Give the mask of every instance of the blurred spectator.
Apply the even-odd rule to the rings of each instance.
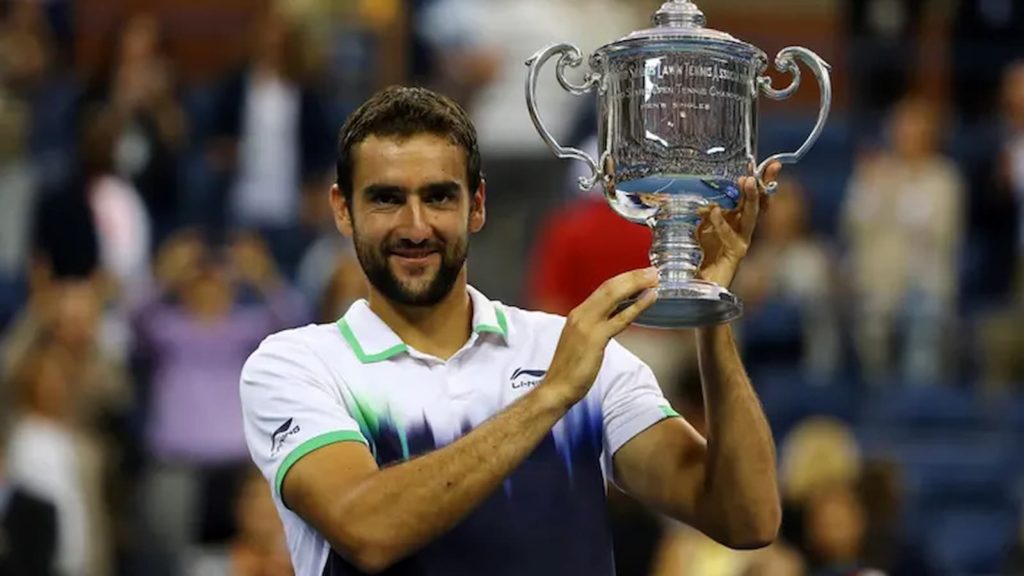
[[[108,109],[89,113],[84,121],[82,150],[86,193],[97,235],[101,269],[113,283],[111,289],[122,296],[122,302],[129,306],[135,305],[148,288],[150,273],[152,226],[142,198],[131,182],[117,175],[114,163],[118,123],[113,110]]]
[[[976,349],[982,361],[982,373],[985,384],[991,389],[1004,389],[1011,383],[1024,381],[1024,339],[1019,328],[1024,311],[1024,60],[1006,69],[1004,81],[1004,108],[1000,148],[991,158],[991,163],[985,165],[985,191],[1002,210],[1002,215],[1013,215],[1017,237],[1013,239],[1002,237],[989,244],[1000,244],[999,258],[990,263],[988,267],[1012,267],[1016,273],[1015,285],[1008,301],[980,319],[982,342]]]
[[[866,516],[866,530],[862,550],[862,556],[866,564],[876,568],[890,576],[926,576],[934,572],[918,545],[904,531],[904,486],[899,467],[893,462],[870,460],[865,462],[856,488]]]
[[[851,430],[844,423],[825,417],[811,417],[803,421],[791,430],[781,443],[779,472],[784,514],[781,535],[786,541],[800,546],[805,540],[805,523],[804,514],[808,499],[821,487],[856,482],[860,475],[861,459],[859,446]]]
[[[1003,88],[1004,108],[1002,127],[1004,140],[1002,153],[998,159],[996,175],[1000,191],[1009,192],[1017,202],[1017,260],[1016,264],[1017,280],[1016,286],[1018,297],[1024,300],[1024,60],[1019,60],[1006,69]]]
[[[188,571],[188,576],[289,576],[293,575],[285,534],[274,503],[269,486],[257,469],[249,469],[243,476],[234,499],[234,511],[237,530],[225,551],[211,551],[200,554]]]
[[[38,207],[31,285],[33,291],[43,290],[46,283],[64,278],[89,278],[101,286],[104,311],[102,337],[109,350],[123,360],[132,337],[129,328],[129,311],[146,292],[149,281],[151,226],[144,204],[132,185],[114,174],[113,157],[116,124],[109,111],[89,111],[83,120],[79,135],[80,157],[76,176],[67,188],[48,195]]]
[[[846,0],[845,5],[850,64],[850,77],[847,84],[852,92],[854,122],[850,123],[858,133],[875,133],[880,127],[873,123],[905,94],[920,73],[919,44],[928,4],[927,0]]]
[[[854,306],[851,311],[856,349],[864,377],[874,384],[897,374],[915,383],[929,383],[949,374],[951,349],[945,345],[944,336],[952,325],[958,286],[958,259],[962,241],[964,188],[958,168],[938,151],[940,115],[932,103],[910,97],[895,107],[888,123],[889,149],[874,157],[862,158],[852,176],[843,212],[843,233],[849,252],[849,274]]]
[[[178,100],[176,81],[167,45],[160,24],[152,14],[139,13],[127,19],[112,35],[110,49],[104,68],[94,80],[87,97],[91,107],[102,110],[109,119],[113,150],[112,171],[135,187],[144,202],[154,229],[154,244],[158,244],[176,224],[179,210],[178,165],[187,132],[185,117]]]
[[[480,92],[497,79],[498,74],[503,64],[503,52],[500,45],[481,42],[482,38],[475,37],[478,21],[488,17],[489,4],[459,0],[439,0],[432,3],[428,2],[422,11],[416,32],[417,37],[427,49],[423,51],[428,59],[427,67],[432,73],[425,79],[431,87],[447,95],[471,110]]]
[[[57,45],[68,39],[55,35],[51,24],[61,20],[47,17],[60,13],[66,7],[67,1],[55,0],[47,2],[13,1],[5,3],[6,13],[0,28],[0,77],[9,96],[18,100],[25,106],[25,144],[36,183],[43,191],[60,190],[69,184],[73,175],[76,152],[75,133],[79,93],[72,74],[64,65],[71,60],[63,57]]]
[[[2,360],[0,367],[4,374],[12,375],[41,342],[49,342],[54,349],[58,349],[75,368],[75,397],[69,417],[74,423],[96,433],[105,432],[104,426],[111,418],[128,410],[132,401],[130,385],[124,369],[103,345],[100,335],[100,326],[102,307],[99,292],[93,280],[64,281],[40,288],[4,337],[0,349]]]
[[[0,410],[0,574],[7,576],[49,576],[53,575],[57,538],[57,517],[53,505],[27,492],[9,480],[6,473],[7,449],[10,424],[5,413],[9,408],[5,401],[5,407]]]
[[[405,11],[407,3],[402,0],[277,0],[278,7],[301,23],[304,41],[303,52],[311,71],[315,74],[318,87],[325,90],[325,96],[331,101],[333,124],[340,125],[346,115],[375,91],[386,86],[407,81],[408,16]]]
[[[822,485],[812,493],[805,504],[805,545],[809,553],[811,567],[810,574],[817,576],[842,576],[879,574],[866,564],[864,556],[865,539],[867,534],[867,520],[863,505],[853,487],[846,483]]]
[[[33,282],[47,282],[51,279],[97,277],[109,273],[110,289],[126,295],[126,302],[131,302],[145,286],[149,275],[150,223],[143,204],[135,189],[113,173],[114,119],[106,112],[89,113],[83,123],[80,136],[81,158],[78,174],[67,188],[44,195],[37,209],[33,237]]]
[[[148,385],[149,405],[144,431],[150,462],[143,491],[144,514],[154,543],[167,548],[153,553],[170,554],[162,561],[175,566],[187,546],[200,541],[218,541],[230,534],[232,522],[227,494],[232,479],[249,459],[241,425],[238,375],[246,358],[266,334],[306,321],[306,311],[302,300],[282,279],[264,245],[254,234],[240,237],[221,254],[206,246],[197,233],[186,232],[169,240],[160,252],[157,264],[157,295],[139,312],[138,327],[143,354],[151,371]]]
[[[1019,43],[1024,31],[1024,5],[1014,0],[961,0],[955,4],[951,20],[952,66],[953,95],[958,113],[965,121],[972,122],[990,120],[996,103],[1000,76],[1007,65],[1021,55]]]
[[[963,137],[971,139],[961,149],[969,176],[971,193],[968,206],[969,224],[969,251],[967,255],[965,284],[971,310],[984,309],[994,304],[1003,305],[1014,293],[1014,275],[1024,276],[1024,266],[1020,264],[1024,237],[1024,166],[1024,107],[1024,60],[1020,60],[1005,69],[1002,80],[1000,115],[990,124],[986,124],[984,129],[971,132],[963,131]]]
[[[36,32],[19,27],[11,15],[0,26],[0,188],[3,192],[0,196],[0,282],[20,277],[25,271],[28,253],[30,216],[36,192],[28,146],[31,103],[25,85],[41,66],[41,47]]]
[[[292,264],[299,254],[291,231],[299,222],[301,192],[305,181],[318,177],[333,160],[333,129],[318,97],[308,85],[302,63],[298,30],[294,23],[273,7],[257,17],[253,33],[251,53],[242,70],[231,75],[221,88],[214,115],[212,159],[214,166],[228,181],[228,211],[230,224],[244,229],[258,229],[271,236],[272,247],[279,262]]]
[[[28,352],[13,376],[16,390],[15,407],[19,414],[11,434],[8,460],[10,476],[14,482],[54,503],[57,509],[58,531],[57,572],[64,576],[105,576],[111,572],[110,519],[104,498],[104,467],[103,454],[93,437],[75,423],[74,412],[79,387],[74,366],[63,349],[44,339]]]
[[[861,468],[860,450],[852,431],[843,423],[827,417],[811,417],[803,421],[792,430],[783,441],[780,452],[780,474],[784,499],[793,502],[804,502],[818,486],[839,483],[854,482],[859,477]]]
[[[809,198],[798,180],[783,177],[780,182],[780,193],[772,198],[768,210],[762,215],[755,238],[734,284],[735,292],[745,302],[744,321],[741,325],[748,368],[766,362],[788,365],[799,364],[808,375],[826,378],[835,374],[839,366],[840,343],[835,284],[831,264],[834,260],[823,240],[812,236],[809,226]],[[799,332],[793,336],[791,324],[798,327]]]

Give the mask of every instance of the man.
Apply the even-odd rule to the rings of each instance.
[[[0,576],[46,576],[52,574],[55,560],[57,539],[56,512],[53,505],[38,499],[8,482],[5,468],[7,444],[10,430],[4,414],[0,413]]]
[[[240,379],[246,434],[252,456],[272,484],[298,576],[379,573],[396,575],[535,574],[613,575],[614,569],[604,504],[606,476],[657,510],[697,527],[727,545],[740,548],[762,547],[774,539],[780,519],[771,435],[727,327],[702,329],[699,336],[710,433],[707,442],[669,407],[648,368],[611,339],[653,302],[657,276],[652,270],[636,270],[611,279],[565,318],[513,308],[490,300],[466,284],[467,237],[483,228],[485,191],[475,133],[463,110],[448,99],[418,88],[390,88],[372,97],[347,120],[340,136],[337,185],[331,189],[331,204],[339,231],[352,239],[370,286],[370,297],[355,303],[336,324],[310,326],[270,336],[247,362]],[[710,212],[702,236],[707,254],[702,275],[728,286],[750,239],[759,206],[756,187],[747,180],[744,203],[737,213]],[[615,314],[622,302],[642,292],[642,297]]]

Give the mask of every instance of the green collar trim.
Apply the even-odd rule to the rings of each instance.
[[[341,318],[337,323],[342,335],[352,349],[358,359],[365,364],[378,362],[389,359],[397,355],[409,351],[407,345],[403,343],[396,345],[381,352],[372,354],[367,354],[363,349],[345,318]]]
[[[372,313],[364,301],[355,303],[336,324],[341,334],[359,361],[364,364],[380,362],[410,351],[408,345],[404,343],[381,321]],[[470,294],[474,308],[474,324],[473,331],[478,334],[491,333],[500,335],[507,345],[509,334],[508,320],[505,312],[498,303],[487,299],[470,287]],[[385,346],[390,347],[378,352],[367,352],[357,337],[350,323],[350,319],[356,323],[356,327],[367,332],[363,334],[365,340],[368,336],[372,347],[378,348]]]
[[[484,332],[500,334],[503,338],[507,339],[508,337],[507,321],[503,311],[496,304],[494,307],[495,316],[497,321],[497,326],[484,324],[481,324],[474,327],[474,331],[478,333],[486,333]]]

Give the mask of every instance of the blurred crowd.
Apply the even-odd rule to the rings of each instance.
[[[645,0],[260,0],[227,19],[245,53],[213,78],[189,81],[175,46],[194,22],[174,17],[173,2],[123,3],[101,35],[105,44],[95,66],[77,59],[76,28],[91,2],[5,0],[0,19],[0,576],[210,575],[283,576],[292,572],[268,485],[251,466],[242,433],[237,376],[246,357],[268,333],[309,322],[333,322],[367,289],[351,247],[335,231],[326,196],[333,179],[335,134],[348,113],[375,89],[394,82],[426,84],[466,105],[478,128],[488,186],[489,224],[473,241],[470,281],[494,299],[564,314],[617,272],[647,266],[651,232],[614,216],[598,193],[575,188],[577,166],[552,158],[526,116],[523,61],[550,42],[571,41],[587,51],[645,26],[657,3]],[[812,36],[810,48],[840,58],[834,113],[820,142],[802,164],[787,168],[733,288],[747,304],[735,331],[777,437],[786,514],[779,542],[763,551],[731,552],[689,529],[652,516],[612,487],[608,493],[620,575],[1024,574],[1024,456],[1017,447],[1024,431],[1024,188],[1024,6],[1011,0],[836,0],[825,7],[838,34]],[[652,366],[678,411],[703,430],[704,415],[692,333],[629,329],[620,339]],[[547,77],[538,93],[549,128],[568,144],[591,149],[597,124],[592,100],[570,96]],[[778,113],[762,101],[760,144],[768,152],[799,145],[816,112],[814,99]],[[742,23],[744,3],[732,2],[712,13]],[[778,24],[808,4],[780,2]]]

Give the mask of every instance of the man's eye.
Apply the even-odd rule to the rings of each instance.
[[[453,193],[447,192],[436,192],[431,194],[427,197],[427,201],[432,204],[443,204],[452,201],[455,197]]]
[[[401,203],[401,199],[398,194],[388,193],[380,193],[373,195],[371,199],[374,204],[379,205],[398,205]]]

